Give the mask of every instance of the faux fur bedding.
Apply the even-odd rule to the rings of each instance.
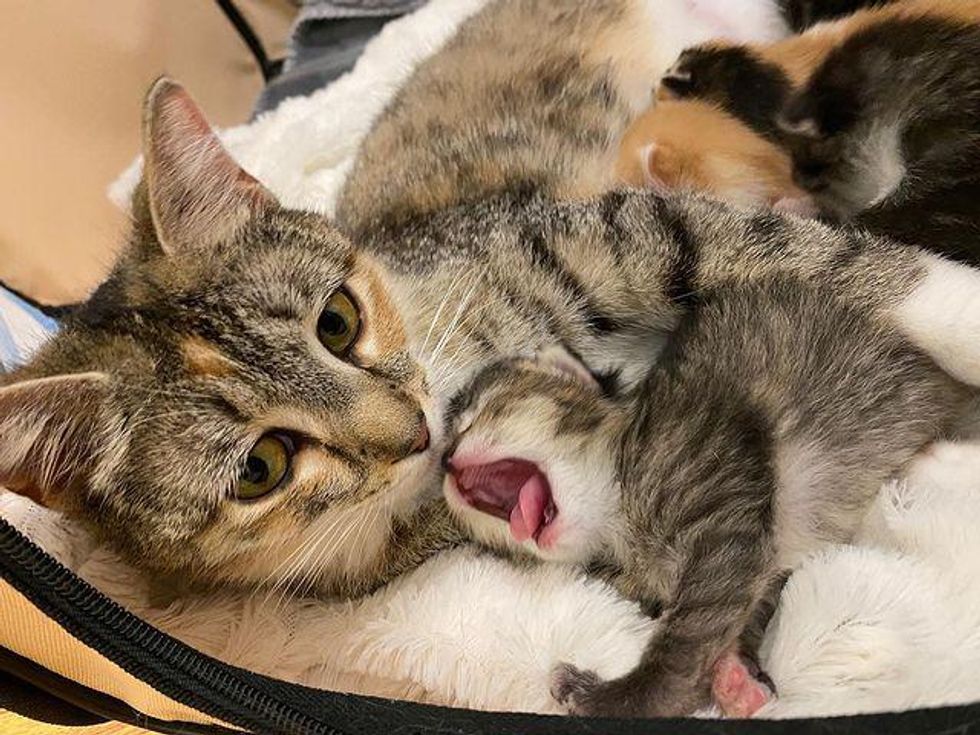
[[[558,566],[521,570],[468,549],[440,556],[371,597],[353,604],[222,594],[186,599],[161,607],[151,605],[148,590],[133,571],[62,518],[12,494],[0,493],[0,513],[82,576],[151,622],[198,648],[237,665],[303,684],[478,708],[557,712],[548,692],[548,672],[558,661],[569,661],[610,678],[633,666],[655,624],[604,586]],[[789,581],[763,650],[763,664],[779,686],[779,696],[760,716],[781,717],[900,709],[980,699],[980,534],[980,443],[938,444],[918,462],[905,480],[884,486],[856,545],[830,550],[809,560]],[[291,100],[249,126],[227,131],[224,139],[240,161],[291,205],[329,212],[361,138],[373,118],[417,60],[436,48],[483,0],[435,0],[415,14],[388,25],[351,74],[310,97]],[[710,33],[702,25],[662,50],[665,68],[680,48]],[[762,0],[733,1],[732,19],[770,11]],[[114,187],[114,197],[124,203],[136,169]],[[737,36],[740,30],[730,23],[726,31]]]

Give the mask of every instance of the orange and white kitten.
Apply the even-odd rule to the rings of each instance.
[[[788,153],[715,104],[697,99],[685,100],[662,99],[633,122],[623,136],[616,166],[616,178],[632,187],[651,187],[659,191],[681,190],[698,190],[741,207],[775,206],[783,210],[812,215],[805,192],[793,183],[792,162]]]

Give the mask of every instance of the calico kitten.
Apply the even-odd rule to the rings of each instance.
[[[638,187],[646,186],[665,193],[671,191],[702,191],[737,206],[748,208],[774,206],[783,211],[794,211],[801,214],[817,214],[808,204],[805,192],[794,184],[792,163],[788,153],[712,103],[696,99],[660,101],[634,121],[624,135],[616,165],[618,179],[628,185]]]
[[[980,187],[980,26],[980,3],[974,2],[968,18],[943,13],[945,3],[934,3],[928,13],[888,18],[859,30],[833,49],[801,89],[791,96],[781,116],[798,183],[809,191],[822,210],[841,220],[853,220],[870,227],[899,215],[889,233],[910,241],[927,242],[917,225],[900,216],[909,208],[934,226],[941,225],[940,242],[947,243],[946,251],[980,265],[980,200],[975,199]]]
[[[896,332],[838,300],[832,290],[783,279],[705,295],[700,307],[682,321],[666,354],[634,391],[616,401],[603,396],[595,382],[569,356],[501,363],[478,376],[460,418],[460,436],[449,460],[444,490],[448,503],[474,539],[501,551],[583,566],[606,576],[627,595],[652,609],[663,607],[662,624],[634,672],[607,683],[567,665],[556,672],[554,695],[574,712],[607,715],[680,716],[706,705],[713,679],[716,698],[730,715],[748,716],[765,701],[766,692],[751,673],[761,636],[785,575],[806,555],[826,545],[849,541],[881,484],[954,423],[970,393]]]
[[[337,226],[316,215],[287,210],[227,155],[186,92],[168,80],[153,86],[145,107],[143,183],[136,197],[131,240],[109,278],[29,365],[3,377],[0,393],[0,483],[76,515],[151,576],[175,577],[201,585],[271,586],[321,595],[359,595],[459,540],[439,496],[439,466],[452,396],[483,366],[544,344],[565,343],[610,382],[627,386],[645,374],[651,358],[704,291],[789,273],[833,289],[846,303],[896,327],[956,376],[980,384],[980,274],[911,248],[814,224],[738,212],[695,197],[665,198],[651,192],[609,191],[618,140],[679,41],[640,0],[594,0],[571,4],[537,0],[498,0],[466,22],[444,48],[418,67],[366,137],[338,204]]]
[[[766,63],[760,54],[767,52],[776,59],[790,59],[796,46],[803,48],[795,54],[807,57],[806,40],[781,39],[767,46],[744,46],[716,40],[685,51],[658,83],[653,104],[633,122],[622,139],[617,167],[618,180],[633,186],[650,186],[664,190],[699,190],[742,207],[776,206],[781,210],[814,217],[818,212],[806,193],[794,183],[792,160],[782,138],[776,119],[792,88],[787,71],[777,63]],[[814,3],[807,0],[780,3],[791,28],[799,33],[819,22],[840,18],[859,10],[884,4],[866,0]],[[751,52],[758,47],[760,56]]]
[[[737,46],[713,43],[686,51],[661,82],[659,98],[710,101],[754,132],[772,160],[791,158],[795,181],[825,216],[854,223],[907,242],[918,243],[973,264],[979,264],[980,208],[972,204],[980,184],[975,168],[980,160],[980,72],[974,62],[980,49],[980,4],[970,0],[935,2],[904,0],[865,10],[837,22],[821,24],[800,36],[766,46]]]

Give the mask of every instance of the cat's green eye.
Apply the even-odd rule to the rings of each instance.
[[[339,356],[345,355],[353,345],[357,338],[360,328],[360,316],[357,306],[348,294],[342,290],[338,290],[332,296],[318,319],[317,332],[320,342],[333,354]]]
[[[260,438],[247,457],[245,465],[237,484],[235,496],[240,500],[250,500],[259,498],[275,490],[287,476],[295,449],[293,442],[287,435],[276,433],[269,433]]]

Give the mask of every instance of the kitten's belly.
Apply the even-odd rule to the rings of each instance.
[[[853,480],[815,441],[809,441],[804,438],[777,442],[775,461],[777,485],[774,507],[774,533],[778,565],[784,569],[793,569],[808,556],[826,545],[850,541],[864,513],[846,509],[846,504],[837,502],[841,496],[835,492]]]

